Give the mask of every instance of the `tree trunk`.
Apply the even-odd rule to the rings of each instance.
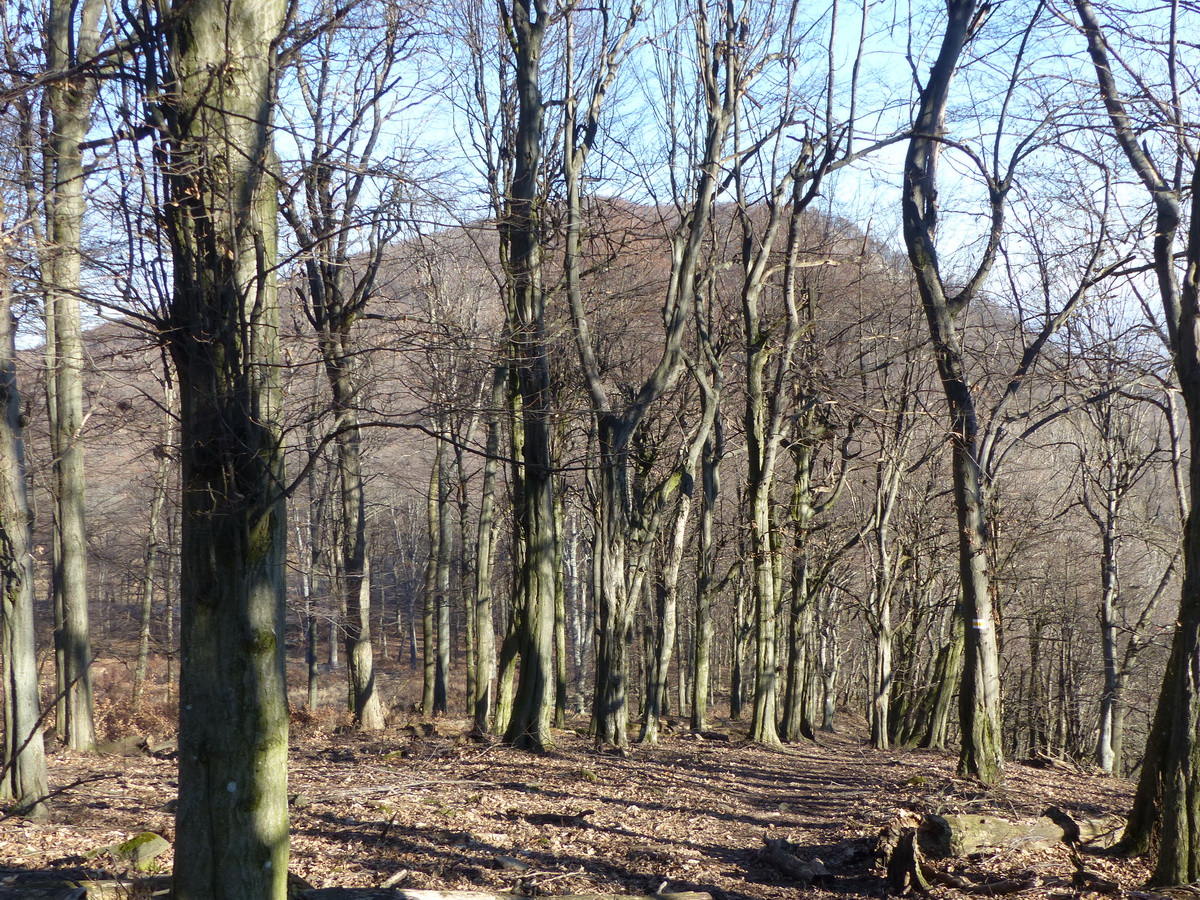
[[[702,462],[702,481],[703,501],[698,532],[699,540],[693,678],[691,728],[697,732],[706,731],[708,724],[708,699],[711,692],[711,657],[714,633],[713,604],[716,552],[713,535],[715,508],[720,489],[719,466],[724,448],[724,433],[719,413],[715,413],[713,436],[705,444]],[[719,402],[719,393],[713,400]]]
[[[657,744],[659,723],[668,694],[670,665],[675,649],[678,614],[678,584],[686,543],[686,537],[692,503],[690,491],[684,491],[680,497],[666,567],[656,588],[661,597],[658,613],[659,629],[657,636],[655,657],[650,661],[650,678],[641,741],[652,745]],[[692,477],[689,471],[684,477],[690,482]],[[684,681],[681,666],[679,680]]]
[[[284,0],[229,0],[215,4],[175,3],[168,33],[170,70],[178,80],[163,87],[161,108],[167,132],[164,160],[169,202],[163,208],[172,247],[174,282],[168,337],[179,376],[183,491],[180,594],[182,606],[179,783],[173,896],[178,900],[285,900],[288,862],[287,760],[288,710],[285,674],[286,512],[284,505],[278,307],[275,281],[276,219],[272,111],[275,98],[274,41],[284,28]]]
[[[821,731],[833,732],[836,710],[836,699],[835,694],[837,673],[839,669],[840,657],[836,636],[836,628],[829,611],[833,607],[835,591],[830,590],[831,598],[828,605],[822,613],[822,620],[819,627],[819,650],[822,694],[822,716]]]
[[[500,446],[500,423],[499,410],[503,407],[508,374],[506,365],[495,365],[493,372],[490,412],[487,422],[486,455],[484,466],[477,536],[475,594],[474,601],[476,612],[476,675],[473,702],[474,729],[480,736],[489,732],[494,712],[496,683],[496,657],[492,586],[496,524],[495,494]]]
[[[12,312],[7,256],[0,267],[0,676],[3,680],[3,752],[0,756],[0,801],[12,802],[17,812],[39,818],[44,816],[48,782],[42,731],[34,615],[34,575],[31,527],[32,517],[28,501],[20,400],[17,381],[14,319]],[[0,224],[7,224],[1,197]]]
[[[624,512],[628,510],[628,442],[631,435],[617,417],[610,416],[599,419],[599,438],[601,449],[600,494],[600,514],[597,527],[595,552],[599,558],[598,636],[593,724],[597,744],[624,747],[628,745],[629,663],[628,650],[636,597],[631,597],[626,578],[626,537],[630,524]]]
[[[745,650],[748,637],[752,627],[747,620],[744,584],[739,584],[733,611],[730,636],[731,642],[730,705],[730,718],[735,721],[741,719],[745,690]]]
[[[566,612],[568,620],[570,658],[571,662],[570,680],[573,709],[577,711],[586,708],[585,682],[587,662],[592,631],[587,610],[587,595],[580,573],[580,547],[579,522],[575,516],[568,515],[564,548],[564,571]]]
[[[1102,537],[1101,569],[1101,584],[1102,588],[1099,615],[1103,664],[1103,684],[1100,704],[1099,725],[1095,754],[1096,762],[1104,773],[1110,775],[1114,773],[1114,726],[1120,688],[1118,672],[1116,622],[1117,567],[1115,524],[1110,517],[1109,525]]]
[[[345,610],[343,632],[350,702],[355,724],[363,731],[379,730],[384,727],[384,711],[376,686],[370,625],[371,595],[369,556],[366,526],[366,502],[362,472],[361,431],[354,405],[356,395],[354,350],[350,343],[348,321],[339,323],[341,330],[332,340],[328,330],[321,337],[322,352],[334,399],[335,442],[338,464],[340,504],[340,543],[342,600]]]
[[[155,478],[155,488],[150,510],[147,545],[143,557],[143,571],[140,592],[140,624],[138,653],[135,669],[132,701],[135,712],[140,710],[149,660],[152,613],[153,608],[155,571],[158,563],[158,523],[165,500],[170,466],[174,442],[172,421],[175,413],[174,388],[167,384],[165,393],[164,404],[168,413],[168,421],[164,428],[163,441],[158,448],[159,462]]]
[[[931,694],[931,709],[926,730],[917,746],[926,749],[944,749],[953,697],[959,685],[964,640],[964,624],[960,614],[955,616],[949,642],[939,650],[934,669],[934,688]]]
[[[886,585],[876,585],[876,592],[882,592],[883,596],[877,596],[874,651],[872,670],[872,700],[870,710],[870,740],[872,748],[887,750],[889,746],[890,701],[894,675],[892,654],[894,635],[890,591]]]
[[[84,358],[80,304],[81,288],[81,240],[85,205],[82,142],[86,139],[98,86],[93,76],[50,78],[46,98],[52,114],[52,133],[47,144],[46,170],[54,182],[47,201],[49,257],[43,276],[47,285],[47,333],[48,377],[54,383],[51,391],[56,515],[56,556],[53,582],[61,629],[56,641],[61,651],[64,720],[58,722],[59,733],[73,750],[90,750],[95,744],[94,713],[88,607],[85,483],[82,439]],[[47,66],[52,73],[91,64],[100,49],[102,3],[94,0],[80,4],[63,0],[51,0],[46,39]]]
[[[569,689],[566,625],[566,590],[564,566],[564,518],[560,492],[556,505],[555,526],[555,597],[554,620],[555,692],[555,705],[554,720],[556,728],[565,728]]]
[[[949,94],[949,86],[976,17],[976,0],[949,0],[946,32],[936,61],[921,95],[918,113],[906,156],[902,208],[905,241],[929,327],[948,410],[948,431],[951,440],[954,495],[958,524],[962,614],[965,620],[965,657],[959,709],[962,738],[959,771],[988,785],[997,784],[1002,778],[999,665],[991,585],[987,569],[987,530],[980,468],[977,456],[977,421],[973,396],[955,326],[955,316],[965,310],[990,269],[1002,229],[1004,194],[998,189],[991,194],[992,229],[984,259],[965,287],[953,299],[946,296],[932,236],[936,218],[936,162]]]
[[[519,680],[505,734],[507,742],[540,752],[553,746],[550,726],[554,704],[553,652],[555,563],[553,479],[550,440],[552,410],[542,274],[540,175],[544,112],[540,81],[542,44],[550,13],[544,0],[513,0],[511,11],[502,5],[502,17],[511,42],[518,107],[513,153],[513,176],[500,230],[516,391],[513,396],[520,404],[521,494],[518,500],[524,555],[520,575],[520,630],[515,647],[521,661]]]
[[[441,540],[441,485],[443,464],[444,444],[439,439],[436,444],[435,455],[431,470],[427,508],[428,517],[429,554],[425,574],[422,616],[422,650],[423,676],[422,711],[427,715],[433,714],[436,706],[437,649],[436,640],[437,579],[442,557]]]
[[[777,628],[775,574],[768,482],[761,479],[761,470],[758,476],[752,475],[750,495],[752,558],[752,585],[754,628],[754,701],[749,735],[752,740],[768,746],[781,746],[776,727],[777,705]]]
[[[436,569],[436,659],[434,674],[434,686],[433,703],[431,711],[434,715],[449,713],[449,685],[451,658],[451,630],[450,626],[451,598],[451,558],[454,553],[454,532],[451,514],[451,481],[448,461],[444,450],[439,449],[437,459],[439,492],[437,508],[438,545],[439,551]],[[443,447],[447,444],[443,440],[439,446]]]

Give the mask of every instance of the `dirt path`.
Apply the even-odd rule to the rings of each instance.
[[[466,723],[444,721],[432,729],[418,722],[367,738],[298,722],[292,733],[292,871],[316,887],[393,885],[410,888],[494,889],[546,894],[597,892],[636,893],[658,890],[705,890],[728,900],[795,897],[794,883],[760,858],[764,837],[784,837],[816,856],[842,840],[875,833],[904,810],[990,813],[1008,817],[1036,816],[1052,803],[1083,817],[1126,811],[1131,786],[1099,776],[1009,764],[1006,787],[985,795],[953,774],[953,759],[933,752],[883,753],[865,749],[858,729],[820,737],[819,741],[774,753],[731,739],[698,739],[681,731],[667,734],[659,747],[636,747],[625,757],[597,754],[577,732],[563,732],[557,751],[543,758],[469,741],[462,733]],[[145,830],[172,837],[175,762],[147,757],[85,757],[58,751],[51,760],[55,797],[53,822],[41,826],[10,819],[0,822],[0,886],[36,870],[110,876],[121,871],[109,856],[87,854]],[[1066,848],[1043,851],[1005,851],[971,863],[973,869],[1023,875],[1042,885],[1021,896],[1079,896],[1049,888],[1074,870]],[[884,883],[866,862],[839,872],[833,885],[806,894],[882,895]],[[1138,886],[1145,874],[1138,862],[1089,858],[1089,866],[1128,889]],[[169,871],[169,854],[160,859],[160,870]]]

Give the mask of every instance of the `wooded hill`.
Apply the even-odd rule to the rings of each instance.
[[[962,635],[957,634],[954,523],[936,381],[907,264],[844,221],[812,214],[805,219],[804,277],[805,328],[797,358],[781,378],[785,456],[771,502],[779,554],[780,673],[801,672],[802,726],[789,740],[835,725],[838,706],[868,714],[880,692],[877,653],[893,648],[882,743],[944,747],[957,741],[953,702]],[[1049,349],[1015,405],[987,426],[997,437],[990,559],[1001,587],[1007,756],[1094,762],[1103,669],[1097,612],[1103,599],[1106,540],[1123,577],[1114,605],[1128,658],[1116,769],[1136,769],[1163,657],[1178,523],[1163,358],[1089,316],[1075,321]],[[501,414],[488,397],[493,369],[503,356],[492,228],[473,225],[390,246],[355,345],[365,367],[355,404],[363,420],[374,639],[378,655],[403,664],[382,666],[379,685],[388,707],[420,707],[427,615],[447,606],[451,711],[465,714],[477,622],[472,620],[485,421]],[[157,336],[119,321],[88,332],[87,428],[89,545],[97,656],[133,666],[145,587],[151,509],[161,488],[149,626],[152,653],[174,654],[178,571],[173,439],[178,433]],[[633,636],[631,718],[644,723],[650,681],[666,647],[669,677],[659,714],[690,715],[695,672],[699,470],[680,468],[702,412],[695,386],[684,377],[652,412],[635,447],[634,536],[644,541],[645,572]],[[312,677],[336,696],[343,676],[336,564],[330,398],[300,291],[290,287],[283,335],[289,479],[296,479],[289,522],[289,649],[294,662],[304,659],[306,634],[314,640]],[[715,640],[709,700],[715,715],[746,716],[752,694],[755,645],[745,539],[745,350],[738,346],[739,289],[733,212],[725,209],[723,263],[710,284],[712,341],[726,380],[711,453],[721,472],[713,510]],[[562,701],[567,715],[590,709],[595,620],[591,538],[595,513],[595,436],[565,314],[559,307],[550,326],[557,485],[560,491]],[[593,210],[587,294],[602,370],[630,395],[651,366],[671,221],[662,211],[614,203]],[[1002,297],[986,296],[964,328],[978,371],[980,408],[993,404],[1032,336]],[[511,528],[496,531],[493,631],[503,636],[511,615],[514,571]],[[31,473],[39,489],[49,479],[43,394],[26,400]],[[39,493],[38,543],[44,560],[51,544],[50,502]],[[512,515],[511,466],[501,465],[500,516]],[[304,691],[304,668],[293,668],[293,705],[330,693]],[[809,600],[797,599],[795,562],[806,558]],[[25,352],[24,383],[40,380],[38,353]],[[124,727],[125,699],[117,695],[114,728]]]
[[[111,732],[178,721],[175,900],[281,900],[287,889],[289,716],[345,689],[347,726],[370,740],[400,714],[466,715],[475,738],[548,755],[575,714],[599,753],[657,744],[669,715],[703,737],[718,718],[744,722],[746,742],[770,752],[816,739],[842,716],[863,714],[873,749],[956,746],[960,776],[997,791],[1013,758],[1140,777],[1121,849],[1147,855],[1155,884],[1199,882],[1200,703],[1200,371],[1200,167],[1196,165],[1192,6],[1148,10],[1036,2],[811,7],[797,2],[559,3],[229,0],[106,7],[98,0],[47,0],[46,10],[20,4],[0,26],[0,201],[0,598],[5,724],[0,796],[33,821],[48,814],[44,725],[74,753],[97,747],[96,719]],[[925,887],[919,822],[904,824],[886,856],[899,886]],[[40,331],[46,343],[16,364],[17,336]],[[85,305],[110,320],[85,340]]]

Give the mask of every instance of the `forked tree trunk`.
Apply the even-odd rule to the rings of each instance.
[[[664,712],[668,695],[670,665],[675,649],[678,614],[678,585],[692,503],[690,490],[681,494],[668,551],[669,555],[660,583],[656,580],[655,589],[662,598],[657,617],[659,624],[654,658],[648,664],[650,672],[641,739],[642,743],[657,744],[660,719]],[[679,682],[685,680],[681,664],[679,674]],[[689,472],[685,477],[690,481],[692,476]]]
[[[284,500],[278,307],[275,279],[276,215],[272,115],[276,87],[274,42],[284,27],[285,0],[240,0],[203,4],[178,0],[167,32],[170,70],[179,80],[163,85],[161,107],[166,135],[163,160],[169,202],[162,208],[171,242],[175,289],[170,311],[169,345],[179,374],[182,472],[180,752],[173,897],[177,900],[284,900],[287,893],[288,843],[287,778],[288,710],[285,674],[286,514]]]
[[[1002,230],[1004,193],[998,188],[991,196],[992,221],[987,250],[978,270],[955,297],[947,297],[939,268],[933,234],[937,213],[936,164],[951,80],[976,19],[976,0],[949,0],[947,24],[939,54],[923,90],[906,157],[902,208],[905,242],[926,315],[946,400],[959,540],[959,565],[966,639],[963,677],[959,694],[962,741],[959,770],[991,786],[1002,779],[999,665],[991,585],[987,569],[987,529],[977,444],[978,427],[972,391],[956,329],[956,316],[966,309],[991,267]]]
[[[472,698],[475,733],[481,735],[488,733],[495,710],[497,673],[492,580],[496,531],[496,485],[500,447],[500,410],[503,406],[508,375],[506,366],[498,364],[494,367],[489,416],[487,420],[486,456],[484,465],[477,536],[475,593],[474,597],[475,613],[476,665],[475,692]]]

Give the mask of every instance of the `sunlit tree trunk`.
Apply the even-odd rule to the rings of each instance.
[[[518,506],[525,551],[520,577],[522,599],[518,650],[521,662],[512,713],[505,732],[507,742],[541,752],[554,744],[550,730],[554,704],[553,646],[555,585],[555,539],[552,459],[550,447],[551,403],[542,267],[541,196],[540,174],[545,110],[541,90],[541,61],[543,41],[550,14],[546,0],[513,0],[511,9],[502,5],[503,22],[510,39],[518,102],[517,124],[511,149],[514,159],[513,178],[501,225],[501,257],[505,273],[514,371],[522,421],[522,494]]]
[[[285,674],[286,518],[284,499],[278,308],[275,278],[276,216],[272,115],[276,83],[274,42],[284,28],[285,0],[232,0],[203,4],[181,1],[173,5],[167,33],[171,81],[162,86],[160,107],[165,135],[162,160],[169,195],[162,211],[171,243],[175,290],[170,309],[168,339],[179,377],[182,475],[180,750],[173,897],[177,900],[284,900],[287,892],[288,842],[287,779],[288,709]]]
[[[487,420],[486,455],[484,465],[477,536],[475,589],[474,596],[475,613],[476,665],[475,691],[472,701],[475,733],[488,734],[494,713],[496,685],[496,650],[493,605],[493,571],[496,530],[496,486],[500,448],[500,411],[503,405],[508,374],[506,365],[495,365]]]
[[[425,572],[422,613],[422,667],[423,675],[422,712],[433,715],[436,706],[437,674],[437,579],[443,553],[441,545],[441,502],[444,444],[438,439],[431,468],[427,506],[429,553]]]
[[[150,509],[147,544],[143,558],[143,570],[140,591],[140,622],[138,653],[135,667],[132,704],[135,710],[140,709],[148,669],[155,579],[159,553],[158,532],[159,521],[166,497],[168,478],[174,451],[174,439],[173,418],[175,414],[175,390],[169,383],[165,388],[164,406],[168,412],[168,419],[163,431],[163,441],[156,449],[159,460],[155,476],[155,487]]]
[[[98,86],[96,79],[84,74],[49,78],[46,95],[52,118],[46,156],[46,174],[52,181],[46,201],[48,251],[43,274],[46,286],[48,379],[54,382],[51,390],[56,516],[54,588],[60,631],[56,638],[60,651],[65,720],[58,723],[60,734],[73,749],[88,750],[95,745],[88,604],[84,458],[82,442],[84,357],[81,314],[81,245],[85,205],[82,143],[87,137]],[[46,35],[47,66],[51,73],[63,73],[74,67],[91,65],[101,48],[103,3],[97,0],[80,3],[51,0]]]
[[[0,756],[0,801],[12,804],[17,812],[40,819],[46,814],[45,800],[48,795],[48,780],[42,730],[35,637],[33,547],[21,418],[21,401],[17,381],[14,318],[12,314],[7,254],[0,264],[0,677],[3,681],[3,752]],[[0,225],[7,224],[2,201],[0,197]]]
[[[451,515],[450,492],[452,488],[449,461],[444,448],[447,444],[440,440],[437,459],[439,488],[437,510],[438,545],[439,549],[436,570],[436,648],[433,703],[431,711],[435,715],[449,713],[449,686],[451,655],[450,609],[451,603],[451,558],[455,552],[453,523]]]
[[[934,243],[934,229],[937,211],[936,166],[951,81],[976,17],[976,0],[950,0],[945,32],[936,61],[923,89],[905,163],[902,209],[905,243],[926,314],[947,405],[959,542],[959,564],[965,632],[965,659],[959,696],[962,743],[959,770],[989,785],[1001,781],[1003,758],[1000,725],[999,659],[991,581],[987,570],[987,530],[981,471],[977,451],[978,428],[974,399],[956,329],[956,316],[965,309],[989,273],[1002,232],[1004,192],[998,185],[991,193],[991,232],[981,265],[959,293],[950,298],[945,292]]]

